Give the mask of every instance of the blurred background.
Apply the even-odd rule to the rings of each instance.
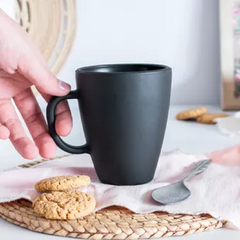
[[[234,100],[233,58],[231,59],[231,52],[233,52],[233,45],[229,44],[232,31],[231,24],[232,5],[226,0],[99,0],[0,0],[0,8],[24,27],[34,39],[48,62],[50,67],[60,80],[68,81],[75,90],[75,70],[80,67],[89,65],[109,63],[127,63],[135,62],[164,64],[170,66],[173,70],[173,76],[170,111],[162,151],[171,151],[178,148],[190,153],[205,153],[239,144],[240,135],[236,134],[232,138],[219,132],[218,125],[201,124],[194,122],[176,120],[176,114],[181,111],[189,109],[195,106],[206,106],[209,114],[222,112],[221,105],[221,60],[220,33],[223,35],[228,57],[222,58],[227,61],[227,71],[232,77],[225,78],[231,82],[232,90],[228,92],[239,110],[240,108],[240,98]],[[76,100],[70,100],[70,104],[73,117],[73,129],[70,135],[63,139],[70,144],[77,145],[85,143],[85,139]],[[14,149],[9,141],[2,141],[0,145],[1,158],[9,159],[8,166],[15,166],[26,162]],[[220,19],[225,19],[224,24],[228,26],[227,34],[220,32]],[[46,103],[38,93],[37,98],[44,114],[45,113]],[[229,125],[235,127],[234,131],[240,129],[240,120],[235,125]],[[219,3],[224,3],[224,11],[219,12]],[[59,149],[55,155],[67,154]],[[239,20],[237,25],[240,30],[240,14],[238,14]],[[30,136],[24,123],[23,124],[30,138]],[[223,12],[226,16],[220,16]],[[229,115],[235,114],[229,111]]]
[[[219,20],[219,0],[176,0],[119,0],[115,1],[109,0],[77,0],[75,5],[76,11],[76,26],[73,44],[64,64],[57,75],[61,79],[71,83],[73,90],[75,87],[75,70],[79,67],[95,64],[110,63],[137,62],[156,63],[169,65],[173,70],[173,79],[171,105],[182,104],[188,104],[200,105],[205,104],[216,105],[220,105],[220,88],[221,84],[220,73]],[[15,0],[0,0],[0,7],[13,18],[15,18]],[[45,103],[40,100],[41,104]]]

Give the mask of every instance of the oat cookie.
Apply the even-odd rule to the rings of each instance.
[[[33,205],[34,211],[38,214],[48,219],[77,219],[88,215],[94,211],[96,204],[94,197],[85,193],[77,191],[73,192],[60,192],[44,193],[42,194],[34,200]]]
[[[215,123],[214,119],[219,118],[228,117],[228,115],[227,114],[219,113],[212,113],[214,114],[208,113],[210,114],[205,114],[197,118],[197,122],[207,124],[216,124],[216,121]]]
[[[197,108],[191,109],[178,113],[176,117],[178,120],[182,120],[195,119],[200,116],[206,113],[207,112],[207,108],[204,107],[201,107]]]
[[[90,179],[88,176],[82,175],[74,175],[70,176],[60,176],[44,179],[40,181],[35,184],[35,189],[40,192],[57,191],[62,191],[70,189],[75,189],[88,186],[90,183]]]

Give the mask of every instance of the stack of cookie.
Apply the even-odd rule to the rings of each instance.
[[[218,118],[228,117],[228,115],[223,113],[207,113],[207,108],[203,107],[201,107],[197,108],[191,109],[178,113],[176,117],[179,120],[191,120],[196,121],[200,123],[207,124],[216,124],[216,122],[214,120]]]
[[[83,175],[75,175],[73,176],[63,176],[55,177],[44,179],[40,181],[35,184],[35,189],[42,194],[34,200],[33,205],[34,211],[38,214],[48,219],[56,219],[60,220],[67,219],[77,219],[88,215],[94,211],[96,204],[95,198],[88,194],[78,191],[72,191],[79,188],[87,187],[90,183],[90,177]]]

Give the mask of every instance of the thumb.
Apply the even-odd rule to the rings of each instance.
[[[56,77],[49,69],[47,65],[43,64],[35,57],[26,56],[21,62],[18,67],[18,71],[34,85],[35,85],[40,92],[43,93],[50,95],[57,96],[62,96],[67,94],[71,90],[71,86],[69,84],[58,79]]]

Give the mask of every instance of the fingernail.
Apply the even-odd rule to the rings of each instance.
[[[65,91],[68,92],[71,90],[71,86],[67,83],[63,81],[59,80],[59,87],[60,89]]]

